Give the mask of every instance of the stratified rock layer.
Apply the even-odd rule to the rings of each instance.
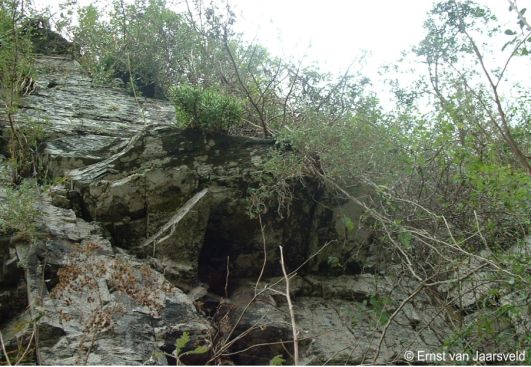
[[[36,91],[24,98],[16,117],[19,124],[43,129],[47,136],[43,147],[47,168],[53,175],[60,176],[73,168],[82,167],[102,160],[120,151],[132,136],[146,126],[157,124],[171,124],[175,122],[175,113],[172,105],[163,101],[128,96],[122,87],[106,87],[95,85],[92,80],[81,68],[77,62],[66,56],[41,56],[36,59],[35,66]],[[8,130],[4,134],[4,140],[7,141]]]
[[[401,305],[419,286],[405,276],[396,278],[386,275],[393,263],[371,238],[371,232],[360,227],[353,231],[343,218],[356,222],[363,213],[357,205],[336,199],[327,189],[311,179],[293,183],[288,192],[269,192],[260,198],[270,204],[259,220],[248,215],[250,206],[266,174],[265,164],[274,148],[274,141],[222,135],[175,127],[174,109],[168,102],[128,96],[122,88],[96,86],[75,61],[63,56],[41,56],[36,63],[38,89],[23,101],[16,120],[24,126],[44,126],[47,136],[40,146],[47,169],[51,176],[64,176],[65,186],[55,187],[38,203],[43,219],[36,244],[30,246],[0,237],[0,309],[7,319],[2,323],[4,338],[11,349],[16,347],[14,340],[31,340],[34,321],[39,334],[36,358],[40,364],[174,364],[175,340],[188,332],[191,338],[185,351],[204,345],[211,349],[183,362],[195,363],[221,363],[266,364],[279,353],[290,361],[292,329],[284,292],[284,280],[280,280],[279,245],[283,246],[287,269],[300,273],[290,278],[303,364],[401,363],[404,350],[437,350],[442,344],[452,320],[436,294],[455,290],[423,290]],[[471,283],[468,305],[481,301],[484,290]],[[5,121],[0,121],[5,142],[8,136]],[[289,212],[277,209],[279,204],[289,204]],[[281,200],[285,195],[293,197],[288,203]],[[30,312],[22,312],[28,303]]]
[[[258,277],[263,260],[263,239],[259,221],[249,216],[252,189],[258,188],[265,174],[263,164],[268,160],[272,150],[272,141],[218,134],[207,134],[197,130],[184,130],[173,127],[159,127],[144,131],[134,137],[123,151],[101,162],[70,172],[73,186],[78,193],[86,216],[103,224],[111,233],[116,245],[163,259],[168,270],[173,269],[175,277],[184,276],[186,280],[200,279],[210,284],[213,291],[222,286],[225,272],[228,265],[232,277]],[[306,186],[297,185],[289,216],[281,217],[273,208],[261,217],[269,255],[266,261],[266,273],[275,273],[278,269],[278,245],[285,245],[289,266],[297,266],[309,256],[309,242],[319,240],[313,230],[317,227],[330,228],[331,215],[316,215],[316,186],[309,181]],[[195,193],[208,188],[208,197],[185,218],[185,222],[170,232],[174,235],[165,239],[163,243],[154,243],[147,248],[143,244],[147,238],[156,233]],[[271,192],[268,199],[274,206],[277,193]]]
[[[25,266],[26,280],[28,287],[31,318],[36,321],[39,337],[37,363],[46,365],[65,364],[104,364],[109,365],[168,364],[164,351],[171,353],[174,348],[176,338],[188,331],[192,340],[187,347],[192,348],[201,345],[209,346],[212,329],[208,321],[198,314],[191,300],[187,295],[167,281],[163,276],[148,265],[123,252],[114,252],[108,240],[102,237],[102,229],[97,225],[75,217],[73,211],[52,206],[49,199],[45,197],[38,207],[45,217],[40,233],[47,238],[30,247],[21,245],[16,248]]]

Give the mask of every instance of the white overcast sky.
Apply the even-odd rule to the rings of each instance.
[[[274,55],[299,59],[305,55],[305,62],[316,62],[324,70],[339,73],[343,71],[366,51],[368,54],[364,64],[355,63],[354,68],[377,82],[379,67],[385,64],[393,64],[400,56],[401,51],[406,51],[421,40],[424,34],[423,25],[427,13],[436,1],[432,0],[228,0],[235,10],[237,18],[236,30],[243,33],[248,42],[256,41],[267,47]],[[516,22],[515,13],[508,10],[509,4],[507,0],[475,0],[479,3],[488,6],[503,24],[513,28]],[[518,71],[521,81],[531,86],[531,66],[530,57],[525,60],[518,60],[512,67]],[[531,8],[531,0],[516,0],[519,8]],[[35,4],[57,4],[55,0],[34,0]],[[222,9],[227,0],[216,0]],[[182,4],[184,0],[167,0],[168,3],[177,2]],[[83,5],[91,2],[88,0],[79,0]]]
[[[372,79],[377,79],[378,68],[385,64],[392,64],[399,58],[402,51],[406,51],[421,41],[424,35],[423,24],[427,13],[437,1],[431,0],[229,0],[236,9],[237,19],[237,29],[245,33],[250,41],[256,38],[257,42],[262,43],[276,55],[299,58],[305,55],[308,61],[317,61],[323,69],[340,73],[367,51],[365,64],[356,63],[355,66]],[[488,6],[498,18],[502,25],[515,29],[516,14],[509,11],[509,4],[507,0],[476,0],[477,3]],[[513,68],[519,69],[520,78],[527,78],[531,86],[531,64],[528,60],[517,60]],[[531,0],[516,0],[519,8],[531,8]]]
[[[397,58],[402,50],[422,39],[422,24],[426,13],[432,6],[431,0],[349,0],[266,0],[231,0],[236,8],[238,18],[237,27],[251,38],[256,36],[258,42],[263,43],[275,54],[299,57],[306,54],[312,59],[317,59],[322,66],[334,70],[344,69],[365,50],[372,53],[370,60],[379,64]]]

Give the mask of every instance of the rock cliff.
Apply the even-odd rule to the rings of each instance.
[[[62,183],[42,194],[37,206],[41,214],[37,241],[31,245],[7,237],[1,239],[0,307],[3,317],[0,324],[9,351],[34,343],[28,359],[41,364],[175,364],[177,358],[184,363],[268,364],[278,354],[291,363],[292,332],[279,261],[279,245],[283,246],[289,271],[303,363],[312,364],[388,363],[401,361],[405,349],[437,350],[443,342],[449,320],[440,311],[437,295],[422,292],[404,307],[399,305],[419,284],[386,275],[385,266],[395,266],[382,255],[365,230],[349,233],[341,219],[344,212],[355,218],[361,209],[337,200],[315,180],[294,183],[290,214],[281,215],[272,208],[258,220],[249,216],[249,192],[258,186],[275,143],[268,140],[208,133],[176,127],[173,107],[165,101],[129,97],[121,87],[96,86],[75,61],[65,56],[43,56],[37,59],[37,90],[24,99],[17,117],[20,124],[45,123],[47,135],[40,149],[49,177],[62,177]],[[334,259],[344,265],[341,277],[333,274]],[[189,334],[190,339],[176,356],[176,340],[184,341]],[[4,125],[4,143],[9,134]],[[393,322],[387,323],[394,311]]]

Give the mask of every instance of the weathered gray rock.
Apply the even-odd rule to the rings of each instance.
[[[156,125],[166,125],[175,123],[174,107],[168,102],[153,99],[135,98],[126,94],[125,90],[121,88],[94,85],[89,75],[82,70],[80,65],[69,56],[42,56],[36,59],[34,67],[36,75],[37,88],[32,94],[22,99],[22,105],[16,115],[18,124],[42,128],[47,135],[43,149],[47,167],[50,173],[56,176],[65,175],[69,169],[85,166],[102,160],[120,151],[127,143],[129,139],[145,127]],[[7,141],[8,130],[3,128],[4,141]],[[7,121],[0,121],[0,127],[7,127]]]
[[[167,101],[131,97],[119,86],[95,85],[79,64],[67,56],[48,56],[39,56],[35,64],[37,88],[30,96],[24,97],[16,118],[21,125],[43,126],[47,135],[41,146],[49,175],[71,177],[74,190],[52,191],[54,205],[73,209],[84,218],[101,222],[112,235],[113,243],[131,249],[140,245],[163,226],[187,200],[204,188],[209,188],[208,202],[189,215],[174,236],[155,252],[166,268],[168,274],[175,273],[174,281],[196,277],[208,283],[225,278],[215,274],[224,271],[228,257],[230,262],[230,272],[234,277],[258,275],[262,264],[262,236],[258,220],[248,217],[249,189],[260,187],[261,176],[273,145],[273,141],[202,133],[198,131],[172,128],[175,123],[174,107]],[[329,224],[342,218],[330,209],[329,203],[318,203],[323,190],[314,181],[295,187],[290,216],[281,217],[276,213],[275,192],[270,193],[270,211],[263,218],[269,253],[266,273],[278,274],[278,244],[283,243],[289,264],[299,264],[337,234],[337,225]],[[318,272],[330,256],[343,257],[351,251],[344,245],[339,253],[336,249],[317,257],[309,265]],[[187,248],[189,255],[175,259],[175,254],[183,254],[182,248]],[[153,250],[136,252],[143,256],[153,256]],[[5,121],[1,121],[5,139],[8,134]]]
[[[177,339],[185,332],[192,334],[188,349],[213,342],[217,362],[229,361],[241,364],[266,364],[279,353],[290,361],[292,331],[281,280],[275,291],[264,292],[248,307],[255,294],[254,283],[266,262],[260,287],[279,281],[279,245],[283,245],[288,269],[294,269],[318,252],[291,282],[303,364],[327,364],[388,363],[401,362],[404,350],[437,350],[441,345],[462,308],[470,312],[487,299],[490,288],[484,285],[495,273],[483,268],[457,285],[444,283],[428,291],[421,291],[401,308],[381,339],[388,318],[417,287],[371,237],[372,232],[360,225],[361,207],[340,199],[312,179],[292,185],[290,215],[276,210],[283,192],[268,192],[269,207],[259,220],[248,215],[251,190],[260,187],[265,164],[274,148],[272,141],[175,128],[174,108],[167,102],[127,96],[119,82],[107,87],[95,85],[75,61],[63,56],[43,56],[37,60],[37,90],[24,99],[16,119],[23,125],[45,126],[47,136],[41,146],[50,174],[69,177],[65,186],[56,186],[38,206],[44,219],[34,248],[17,242],[16,253],[10,238],[0,239],[0,308],[8,347],[15,349],[31,337],[33,321],[37,322],[39,338],[37,361],[43,364],[167,364]],[[506,318],[520,336],[529,334],[529,317],[524,313]],[[507,294],[498,301],[503,306],[527,302],[528,294]],[[482,260],[474,257],[453,275],[465,276],[471,268],[482,266]],[[185,362],[203,364],[214,355],[201,354]],[[8,321],[25,307],[29,296],[31,309]],[[516,256],[530,255],[528,249],[513,249]],[[358,188],[360,198],[367,194],[366,188]],[[0,122],[6,140],[5,120]],[[21,272],[17,264],[24,265],[25,277]],[[174,286],[191,291],[185,294]],[[471,313],[465,322],[479,314]],[[0,175],[7,173],[0,164]]]
[[[230,273],[233,277],[253,277],[259,274],[262,263],[263,241],[259,221],[249,216],[249,190],[259,187],[264,168],[263,164],[271,154],[273,141],[208,133],[192,129],[184,130],[171,127],[159,127],[144,131],[134,137],[123,151],[101,162],[69,172],[73,186],[78,193],[87,217],[102,223],[112,236],[117,246],[139,249],[148,238],[159,231],[192,196],[203,189],[209,188],[208,202],[190,212],[187,222],[166,245],[144,251],[144,255],[154,255],[165,263],[168,272],[177,267],[176,278],[187,269],[196,273],[194,277],[186,275],[186,279],[197,278],[211,285],[211,289],[218,292],[224,284],[228,257]],[[315,216],[314,183],[309,182],[304,186],[297,186],[291,206],[291,216],[280,217],[273,209],[262,217],[269,254],[265,273],[278,272],[278,244],[283,243],[289,264],[298,265],[308,257],[310,235],[313,241],[325,240],[308,229],[316,226],[326,228],[332,216]],[[274,206],[275,193],[270,195]],[[177,252],[181,259],[174,259]]]
[[[0,327],[2,332],[6,350],[10,355],[10,361],[12,365],[31,364],[36,364],[35,355],[28,348],[29,345],[33,343],[35,335],[33,331],[33,325],[31,313],[27,308],[12,318],[4,321]],[[0,353],[0,359],[4,360],[3,353]],[[26,295],[26,290],[24,286],[24,295]]]
[[[378,347],[384,326],[399,303],[413,291],[415,284],[395,286],[393,278],[365,274],[357,276],[327,277],[306,276],[291,278],[291,286],[297,325],[299,331],[301,363],[313,365],[365,364],[372,363],[378,350],[376,362],[380,364],[401,362],[405,350],[415,350],[437,351],[442,345],[442,336],[449,332],[448,322],[426,293],[421,292],[394,317],[385,334],[379,352]],[[284,291],[285,283],[279,278],[266,279],[258,287],[259,292],[267,283],[278,291],[265,291],[254,302],[250,303],[255,293],[255,284],[250,281],[239,288],[231,298],[232,306],[229,313],[231,322],[238,327],[232,337],[236,341],[228,353],[237,353],[237,362],[247,364],[267,364],[273,356],[280,354],[289,361],[290,357],[286,350],[291,350],[292,331],[285,297],[279,293]],[[249,333],[239,340],[238,335]],[[278,341],[284,341],[284,346]]]
[[[9,320],[17,315],[25,309],[27,305],[26,284],[24,280],[24,274],[19,264],[19,260],[13,247],[13,243],[16,239],[10,235],[0,234],[0,315],[3,315],[0,319],[0,327],[6,324]],[[5,196],[5,190],[0,186],[0,210],[5,210],[2,206]],[[2,170],[2,165],[0,159],[0,170]]]
[[[0,314],[2,315],[2,319],[0,322],[0,328],[14,317],[24,311],[28,304],[27,297],[27,292],[26,285],[22,277],[15,277],[16,282],[11,285],[0,285]]]
[[[186,281],[193,283],[197,277],[200,252],[202,247],[208,221],[209,208],[208,195],[208,189],[203,189],[186,202],[159,230],[159,231],[145,241],[138,249],[140,252],[151,251],[152,256],[161,260],[164,265],[167,276],[176,283]]]
[[[21,277],[23,273],[21,269],[18,265],[18,259],[14,250],[10,248],[11,236],[2,236],[0,239],[0,286],[11,286],[16,284]]]
[[[358,274],[364,272],[379,272],[386,269],[388,260],[387,253],[381,251],[380,247],[372,241],[371,236],[373,232],[361,219],[364,209],[359,205],[349,200],[339,199],[334,193],[325,189],[320,200],[321,204],[316,209],[315,218],[321,218],[320,222],[324,223],[324,218],[328,217],[329,227],[318,225],[313,227],[310,245],[311,253],[319,253],[309,264],[315,273],[333,275],[345,273],[352,274]],[[370,190],[365,186],[352,187],[350,194],[362,200],[370,196]],[[337,241],[333,244],[323,249],[323,241],[326,237]],[[326,232],[332,230],[332,233]]]
[[[175,340],[185,332],[190,333],[192,339],[188,348],[203,345],[208,346],[212,329],[208,321],[198,314],[192,302],[185,293],[171,285],[164,277],[147,264],[124,252],[115,253],[108,240],[102,237],[101,227],[76,217],[73,211],[52,206],[50,197],[45,197],[38,207],[46,220],[42,224],[41,233],[46,235],[46,240],[31,247],[21,245],[17,247],[18,255],[25,267],[32,320],[36,320],[39,336],[37,348],[37,359],[40,364],[168,364],[164,352],[171,353],[175,344]]]

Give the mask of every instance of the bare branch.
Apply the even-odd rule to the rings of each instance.
[[[521,45],[525,43],[528,38],[531,37],[531,31],[525,35],[517,44],[508,58],[505,63],[501,73],[500,74],[496,83],[496,87],[498,87],[499,83],[500,83],[505,72],[509,64],[513,57],[514,57],[521,46]]]
[[[8,365],[11,366],[11,363],[7,352],[5,346],[1,330],[0,332],[0,342],[2,349],[4,355],[6,359]]]
[[[225,27],[225,34],[223,39],[224,45],[232,65],[233,65],[234,71],[236,75],[241,88],[243,90],[249,101],[257,113],[260,119],[261,126],[263,131],[264,137],[269,137],[270,133],[268,129],[266,120],[262,110],[260,108],[248,89],[245,85],[241,77],[238,65],[237,65],[232,52],[230,46],[228,42],[228,33]]]
[[[29,351],[36,332],[37,327],[34,322],[33,324],[33,328],[32,333],[30,337],[29,341],[26,347],[26,348],[20,358],[19,357],[15,364],[15,365],[19,365],[22,362]]]
[[[267,249],[266,244],[265,231],[260,213],[258,216],[260,227],[262,238],[263,250],[263,254],[264,258],[261,270],[256,282],[255,287],[255,294],[257,294],[258,290],[259,283],[264,273],[267,262]]]
[[[483,57],[476,43],[469,33],[466,29],[465,25],[461,23],[460,30],[466,37],[469,41],[479,62],[484,74],[486,77],[491,87],[497,108],[502,124],[505,135],[505,139],[512,151],[515,157],[528,175],[531,175],[531,165],[525,154],[521,151],[513,137],[501,101],[498,91],[497,86],[486,67]]]
[[[373,363],[375,364],[380,352],[383,341],[386,335],[388,329],[390,325],[399,312],[403,309],[405,305],[413,299],[425,286],[425,282],[422,282],[408,297],[404,299],[389,318],[383,329],[381,336],[379,340],[376,352],[373,359]]]
[[[285,294],[288,306],[291,322],[293,338],[293,342],[294,354],[293,352],[294,365],[299,365],[299,357],[298,338],[298,334],[292,301],[291,302],[290,289],[290,280],[287,273],[284,260],[283,251],[283,247],[279,245],[280,253],[280,261],[284,277],[286,284],[286,289]]]
[[[297,67],[296,71],[290,84],[289,90],[284,99],[283,108],[283,124],[286,124],[286,118],[288,103],[291,96],[294,90],[294,86],[295,86],[298,79],[301,66],[304,58],[301,58]]]

